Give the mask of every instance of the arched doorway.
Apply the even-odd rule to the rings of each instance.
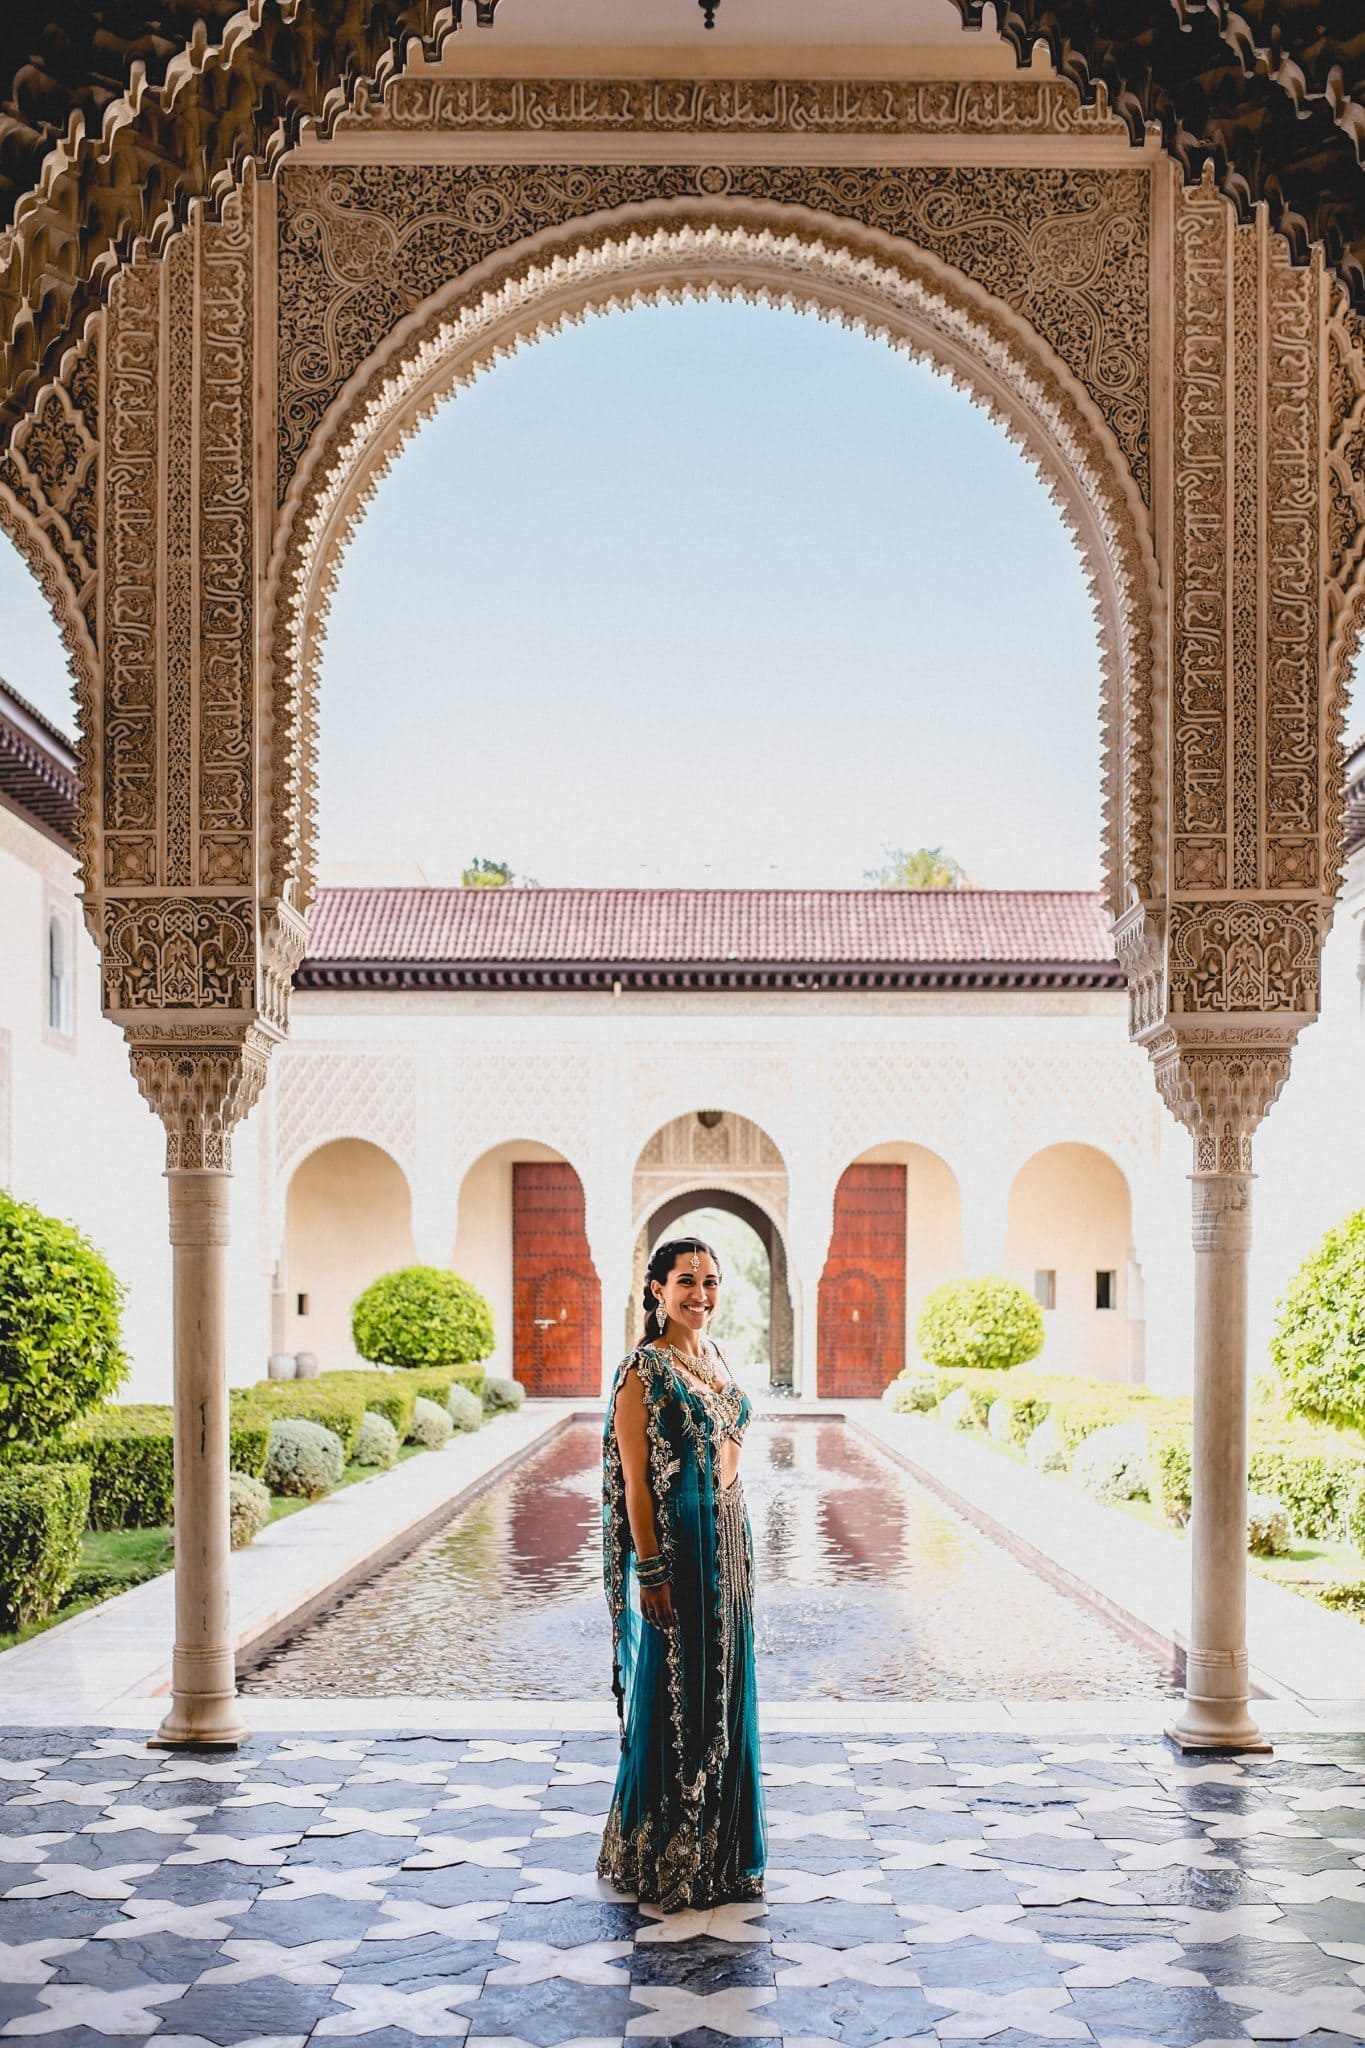
[[[404,1170],[390,1154],[367,1140],[340,1138],[316,1148],[296,1167],[289,1181],[285,1207],[284,1249],[279,1276],[283,1298],[283,1317],[277,1318],[276,1349],[315,1353],[323,1369],[346,1367],[357,1362],[350,1326],[351,1308],[359,1295],[376,1277],[415,1262],[410,1188]]]
[[[705,1212],[719,1212],[743,1225],[761,1248],[766,1261],[764,1333],[766,1349],[758,1382],[773,1390],[789,1392],[793,1389],[795,1325],[784,1236],[769,1213],[752,1199],[728,1189],[703,1187],[679,1192],[658,1206],[641,1230],[636,1242],[634,1287],[627,1318],[630,1344],[638,1342],[644,1269],[650,1251],[666,1237],[675,1234],[708,1235]],[[742,1369],[757,1362],[729,1355],[739,1377],[755,1384],[754,1376]]]
[[[1132,1210],[1128,1181],[1113,1159],[1097,1148],[1079,1143],[1058,1143],[1038,1151],[1019,1168],[1010,1187],[1005,1255],[1006,1272],[1036,1293],[1044,1309],[1047,1332],[1041,1363],[1047,1370],[1120,1381],[1144,1378],[1141,1277],[1133,1241]]]

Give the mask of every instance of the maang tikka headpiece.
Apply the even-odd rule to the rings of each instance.
[[[691,1269],[694,1274],[699,1271],[701,1262],[700,1256],[699,1252],[694,1249],[691,1258]]]

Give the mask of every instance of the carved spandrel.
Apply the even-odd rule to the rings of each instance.
[[[751,197],[853,220],[938,255],[1026,316],[1095,398],[1144,494],[1148,486],[1148,325],[1149,173],[1144,170],[936,167],[870,169],[787,166],[389,166],[366,164],[287,168],[280,177],[279,495],[281,499],[325,407],[398,320],[456,276],[539,232],[610,208],[690,197]]]

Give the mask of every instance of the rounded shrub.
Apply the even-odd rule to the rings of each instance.
[[[454,1432],[455,1424],[449,1411],[435,1402],[419,1397],[416,1404],[409,1440],[429,1450],[438,1449],[450,1440]]]
[[[408,1368],[448,1366],[479,1361],[489,1356],[495,1346],[491,1308],[480,1292],[460,1276],[437,1267],[416,1265],[382,1276],[363,1292],[352,1309],[352,1335],[358,1353],[375,1363]]]
[[[1041,1307],[1022,1285],[1003,1277],[987,1277],[947,1283],[932,1290],[925,1298],[917,1328],[917,1344],[922,1356],[936,1366],[1009,1369],[1029,1361],[1043,1348],[1045,1329]]]
[[[1283,1503],[1272,1496],[1250,1492],[1247,1498],[1247,1542],[1249,1551],[1256,1555],[1269,1557],[1287,1555],[1291,1548],[1294,1533],[1290,1515]]]
[[[1365,1211],[1359,1209],[1326,1233],[1315,1251],[1301,1264],[1281,1299],[1269,1349],[1271,1360],[1292,1412],[1337,1427],[1365,1428]]]
[[[1146,1494],[1148,1483],[1147,1452],[1147,1429],[1139,1424],[1120,1423],[1104,1426],[1085,1436],[1075,1449],[1071,1465],[1072,1476],[1094,1500],[1107,1504],[1124,1502]]]
[[[124,1292],[106,1261],[80,1231],[0,1191],[0,1457],[19,1458],[25,1447],[53,1435],[109,1397],[126,1377],[128,1366],[119,1326]]]
[[[446,1407],[456,1431],[469,1432],[479,1429],[483,1422],[483,1404],[468,1388],[452,1383],[447,1396]]]
[[[902,1373],[888,1384],[881,1397],[883,1402],[893,1413],[927,1412],[935,1407],[938,1401],[938,1390],[936,1382],[930,1375]]]
[[[339,1485],[344,1475],[345,1453],[341,1439],[324,1425],[302,1419],[286,1419],[275,1422],[271,1428],[264,1481],[272,1493],[315,1499]]]
[[[399,1457],[400,1441],[397,1430],[387,1417],[375,1411],[367,1410],[363,1416],[353,1454],[353,1461],[362,1466],[387,1470],[395,1465]]]
[[[526,1398],[526,1389],[522,1383],[514,1379],[494,1375],[486,1378],[483,1391],[483,1406],[491,1412],[495,1412],[519,1409]]]
[[[1065,1442],[1055,1420],[1048,1414],[1028,1436],[1025,1446],[1025,1460],[1032,1469],[1042,1472],[1065,1472],[1067,1465],[1067,1452]]]
[[[957,1388],[948,1393],[938,1405],[937,1414],[940,1421],[950,1428],[961,1430],[968,1430],[978,1427],[978,1419],[969,1391],[965,1388]]]
[[[230,1475],[230,1542],[233,1549],[245,1547],[270,1523],[271,1493],[262,1481],[248,1473],[232,1471]]]

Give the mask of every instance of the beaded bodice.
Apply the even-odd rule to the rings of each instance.
[[[752,1404],[747,1394],[732,1379],[713,1389],[681,1369],[675,1360],[671,1347],[651,1344],[647,1347],[667,1362],[685,1400],[697,1404],[705,1415],[713,1440],[740,1443],[752,1417]]]

